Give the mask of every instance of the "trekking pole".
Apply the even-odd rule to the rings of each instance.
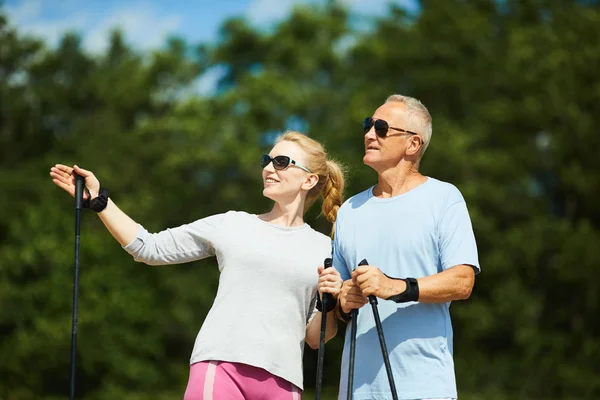
[[[383,358],[390,387],[392,395],[393,400],[398,400],[398,397],[389,358],[389,354],[386,345],[381,321],[380,316],[378,310],[378,303],[377,298],[373,295],[369,295],[368,298],[372,308],[377,330],[378,335]],[[358,265],[368,265],[366,258]]]
[[[320,400],[321,396],[323,376],[324,355],[325,345],[326,323],[328,311],[328,305],[332,303],[335,299],[333,297],[330,293],[324,293],[321,300],[322,304],[321,320],[320,341],[319,349],[318,354],[317,375],[316,388],[316,394],[315,399]],[[326,258],[324,262],[324,269],[328,268],[332,266],[332,258]]]
[[[357,333],[357,329],[358,309],[351,309],[351,340],[350,344],[349,367],[348,381],[347,392],[347,400],[353,400],[353,381],[354,375],[355,353],[356,341]],[[367,260],[362,260],[358,265],[360,266],[368,264]]]
[[[74,172],[76,187],[75,192],[75,238],[74,261],[73,301],[72,316],[71,358],[70,379],[70,394],[69,399],[74,400],[75,396],[75,382],[76,360],[77,325],[78,297],[79,275],[79,260],[80,238],[80,216],[83,205],[83,195],[84,177]]]
[[[389,382],[393,400],[398,400],[398,397],[389,358],[389,354],[386,346],[384,334],[378,309],[378,305],[377,298],[373,295],[369,295],[368,298],[372,308],[383,358]],[[348,383],[348,393],[347,397],[349,400],[353,400],[353,381],[355,357],[355,351],[357,331],[357,320],[358,312],[357,308],[352,310],[350,357]],[[368,261],[364,259],[357,265],[368,265]]]

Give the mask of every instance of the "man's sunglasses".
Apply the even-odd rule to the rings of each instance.
[[[266,154],[261,157],[261,167],[264,168],[272,162],[273,162],[273,166],[275,170],[285,170],[290,164],[302,169],[310,174],[311,172],[309,169],[299,164],[294,160],[293,161],[290,157],[281,155],[273,157],[273,158]]]
[[[405,133],[407,134],[418,135],[416,132],[409,131],[401,128],[390,127],[387,121],[380,119],[375,120],[370,117],[366,117],[363,122],[363,131],[365,135],[374,125],[376,134],[381,138],[386,137],[389,129],[390,129]]]

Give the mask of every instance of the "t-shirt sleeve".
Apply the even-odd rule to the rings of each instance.
[[[151,265],[180,264],[205,258],[216,255],[213,244],[219,229],[223,222],[225,214],[219,214],[201,219],[189,224],[167,229],[158,233],[150,233],[140,224],[136,238],[130,243],[122,247],[138,261]]]
[[[440,230],[440,260],[443,271],[454,266],[464,264],[473,266],[476,275],[480,272],[477,247],[475,238],[471,222],[466,203],[456,188],[456,193],[452,196],[446,209],[441,219]]]
[[[351,274],[343,257],[342,253],[342,249],[341,245],[339,241],[340,224],[339,213],[336,222],[335,229],[335,233],[333,243],[332,257],[333,265],[339,272],[343,281],[345,281],[351,278]]]

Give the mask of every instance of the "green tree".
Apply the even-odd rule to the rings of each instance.
[[[361,163],[364,150],[360,122],[393,92],[421,98],[434,117],[434,136],[421,167],[424,173],[456,184],[467,199],[478,242],[482,270],[470,300],[452,305],[458,387],[463,399],[593,399],[599,397],[600,325],[597,319],[600,289],[594,273],[599,260],[600,214],[594,200],[600,195],[598,159],[600,141],[593,128],[600,123],[599,40],[600,10],[596,1],[422,1],[417,15],[392,6],[383,18],[352,15],[336,4],[298,8],[271,31],[258,30],[239,18],[225,22],[218,42],[192,46],[179,38],[169,38],[162,49],[141,54],[127,46],[121,33],[114,31],[108,51],[95,57],[83,51],[78,35],[66,34],[56,48],[49,48],[39,39],[20,36],[0,10],[0,358],[0,399],[63,399],[68,389],[73,251],[73,201],[51,184],[46,172],[55,162],[78,163],[95,172],[120,207],[153,232],[231,209],[263,212],[269,205],[260,192],[259,154],[270,147],[275,134],[286,128],[299,129],[321,141],[349,168],[348,196],[373,185],[376,174]],[[85,211],[82,222],[78,365],[78,398],[180,399],[187,379],[189,354],[196,334],[212,302],[219,278],[214,259],[179,266],[152,268],[133,263],[93,214]],[[343,332],[327,345],[325,391],[333,399],[337,392]],[[199,76],[210,67],[226,71],[215,96],[200,96],[191,90]],[[314,385],[316,352],[305,350],[306,398]],[[330,227],[314,206],[307,222],[326,234]]]

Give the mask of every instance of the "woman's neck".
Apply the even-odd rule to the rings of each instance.
[[[283,205],[276,202],[270,212],[268,212],[257,216],[263,221],[278,225],[289,227],[300,226],[304,224],[303,214],[304,216],[304,201]]]

